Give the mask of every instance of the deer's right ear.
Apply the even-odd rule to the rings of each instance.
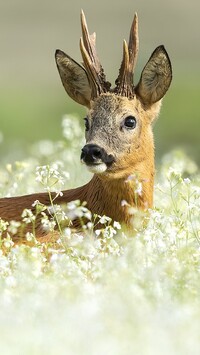
[[[61,79],[63,85],[66,91],[71,98],[75,101],[84,106],[89,107],[91,98],[91,90],[87,74],[84,68],[76,62],[70,57],[61,50],[56,50],[55,57],[57,66]]]

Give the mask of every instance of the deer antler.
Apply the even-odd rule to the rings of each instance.
[[[111,85],[106,79],[104,72],[97,55],[96,46],[96,34],[94,33],[90,36],[88,29],[85,16],[83,11],[81,11],[81,17],[82,37],[80,40],[80,47],[83,60],[85,68],[87,72],[91,87],[92,91],[92,98],[98,97],[101,93],[109,91]]]
[[[138,17],[136,13],[135,13],[130,32],[129,41],[129,45],[124,39],[123,48],[123,57],[120,69],[118,78],[116,80],[116,88],[113,90],[118,94],[119,94],[123,96],[132,97],[134,94],[134,87],[133,80],[134,70],[136,65],[139,47],[138,26]]]

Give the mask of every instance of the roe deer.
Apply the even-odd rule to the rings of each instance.
[[[107,216],[130,227],[134,218],[129,212],[129,205],[144,210],[152,207],[153,200],[154,168],[154,144],[152,130],[152,123],[158,115],[161,107],[161,100],[170,86],[172,75],[171,62],[163,45],[157,46],[143,70],[138,84],[134,87],[133,78],[138,52],[138,18],[135,14],[130,33],[129,42],[123,41],[123,57],[115,87],[111,89],[111,85],[106,79],[104,72],[97,55],[95,43],[96,34],[89,34],[84,14],[82,11],[81,16],[82,35],[80,46],[84,67],[80,65],[69,56],[60,50],[56,51],[55,57],[62,83],[66,91],[71,98],[88,109],[85,120],[86,144],[82,149],[81,160],[94,175],[91,180],[85,185],[74,189],[63,191],[63,195],[57,197],[56,202],[60,204],[75,200],[86,201],[88,209],[93,213]],[[40,193],[31,195],[0,199],[0,217],[6,221],[15,220],[20,220],[22,211],[27,208],[34,210],[33,203],[36,199],[48,206],[50,202],[48,193]],[[41,239],[45,234],[38,219],[36,226],[36,236]],[[136,183],[134,175],[140,183],[141,191],[135,200]]]

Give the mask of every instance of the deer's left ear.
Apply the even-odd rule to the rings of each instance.
[[[70,97],[75,101],[84,106],[89,107],[91,99],[91,89],[88,78],[87,74],[84,68],[75,61],[69,56],[60,50],[56,50],[55,57],[57,66],[63,86]]]
[[[170,60],[165,48],[161,45],[155,49],[146,65],[143,70],[141,76],[140,80],[138,84],[135,89],[136,95],[138,95],[142,102],[146,106],[150,106],[158,101],[164,96],[168,89],[170,85],[172,78],[172,69]]]

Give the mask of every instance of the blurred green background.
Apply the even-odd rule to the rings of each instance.
[[[79,11],[82,7],[86,14],[90,32],[97,31],[97,45],[99,56],[107,74],[108,79],[113,82],[118,74],[122,53],[122,42],[124,38],[128,39],[129,31],[134,12],[137,11],[139,16],[140,50],[139,59],[136,71],[136,81],[139,77],[142,69],[155,47],[161,44],[165,45],[171,59],[173,67],[173,83],[163,102],[162,112],[155,126],[156,154],[158,159],[167,151],[179,147],[183,148],[200,164],[200,119],[199,115],[200,69],[199,64],[200,60],[200,26],[199,22],[200,6],[199,0],[192,0],[186,3],[180,0],[163,2],[158,0],[147,1],[137,0],[130,0],[110,2],[103,0],[97,2],[89,0],[66,1],[62,0],[53,1],[1,0],[0,5],[0,46],[1,50],[0,63],[0,147],[1,151],[0,160],[7,159],[14,159],[22,157],[28,146],[33,142],[40,139],[49,139],[56,140],[61,138],[61,120],[64,113],[77,113],[84,117],[84,109],[68,99],[61,84],[54,61],[54,52],[56,48],[62,49],[76,60],[81,61],[79,48],[80,28]]]

